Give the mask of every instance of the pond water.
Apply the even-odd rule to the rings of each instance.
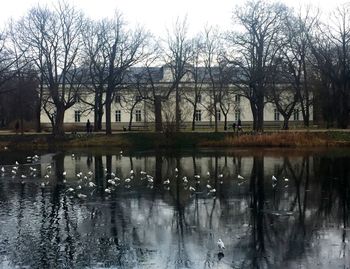
[[[183,151],[179,152],[159,151],[146,151],[123,152],[118,149],[54,152],[1,152],[0,157],[0,268],[349,268],[350,262],[349,242],[350,164],[350,150],[327,150],[307,151],[256,149]],[[221,250],[216,242],[221,239],[226,247]]]

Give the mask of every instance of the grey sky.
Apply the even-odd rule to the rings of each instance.
[[[160,36],[164,36],[167,28],[171,28],[171,26],[177,17],[183,18],[186,14],[191,33],[199,32],[204,28],[205,24],[218,26],[225,31],[232,25],[231,21],[232,11],[236,5],[242,4],[244,0],[171,0],[173,1],[165,0],[71,0],[70,2],[84,11],[86,15],[95,19],[112,16],[116,8],[124,14],[126,20],[131,24],[141,24],[156,35]],[[38,3],[42,4],[53,5],[57,0],[7,0],[1,2],[0,17],[0,22],[2,26],[11,17],[17,18],[24,14],[31,7]],[[280,1],[285,3],[290,6],[298,7],[301,1],[303,4],[310,3],[315,6],[319,6],[324,13],[338,5],[346,2],[346,0],[306,0],[302,1],[284,0]]]

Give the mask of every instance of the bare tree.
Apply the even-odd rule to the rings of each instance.
[[[263,131],[264,117],[265,94],[268,83],[268,77],[269,67],[273,64],[278,48],[275,44],[277,37],[280,33],[286,9],[284,5],[276,3],[271,4],[261,0],[252,0],[246,2],[246,4],[236,9],[234,17],[239,26],[244,29],[242,31],[230,34],[229,39],[233,47],[234,55],[230,62],[239,70],[234,78],[234,84],[241,90],[241,94],[249,100],[253,117],[253,129],[256,131]]]
[[[141,27],[133,31],[126,28],[126,23],[123,18],[122,14],[116,11],[113,19],[105,19],[101,21],[96,25],[91,28],[93,32],[89,31],[91,38],[87,37],[86,47],[88,56],[90,76],[92,79],[94,91],[98,98],[95,104],[99,118],[101,118],[102,111],[101,107],[104,102],[106,117],[106,134],[112,134],[111,117],[111,106],[115,93],[123,87],[124,78],[128,69],[132,66],[142,61],[146,55],[145,50],[147,44],[148,34]],[[105,94],[105,101],[101,100]]]
[[[266,96],[268,101],[274,104],[277,110],[283,117],[283,129],[288,131],[289,127],[289,121],[291,116],[295,111],[299,98],[298,92],[295,91],[291,85],[288,80],[291,79],[288,73],[285,69],[283,63],[278,63],[272,68],[270,73],[272,82],[269,88],[269,90]]]
[[[129,86],[130,90],[134,90],[136,92],[132,96],[134,97],[133,101],[136,107],[138,102],[136,99],[136,97],[144,101],[146,106],[151,108],[149,109],[154,112],[155,127],[155,131],[159,132],[163,131],[162,108],[162,104],[167,101],[169,97],[170,91],[160,83],[163,78],[163,68],[161,67],[151,66],[155,63],[158,62],[160,58],[159,47],[155,44],[152,46],[150,46],[151,50],[144,62],[144,67],[135,67],[130,70],[128,81],[131,82]]]
[[[21,34],[18,30],[18,23],[11,20],[9,24],[9,29],[8,31],[10,39],[10,43],[12,47],[12,54],[17,58],[16,65],[16,69],[19,76],[24,76],[33,78],[34,73],[39,84],[37,88],[35,89],[36,93],[36,102],[32,104],[35,106],[35,115],[36,131],[41,133],[41,114],[42,110],[43,88],[43,80],[38,69],[36,65],[35,59],[31,53],[31,47],[22,40]],[[36,17],[33,19],[33,23],[40,23],[35,19],[40,19]],[[42,61],[42,57],[38,56],[38,62]],[[23,69],[28,74],[24,74],[21,70]]]
[[[195,130],[196,116],[196,112],[198,107],[202,102],[202,91],[205,86],[206,70],[203,66],[203,41],[202,37],[198,36],[193,41],[193,56],[189,62],[190,66],[189,72],[191,76],[192,87],[189,88],[188,91],[184,91],[182,95],[187,102],[192,106],[192,121],[191,128],[193,132]]]
[[[13,37],[11,27],[8,27],[11,29],[0,31],[0,94],[7,92],[11,89],[3,86],[19,74],[17,73],[22,70],[26,66],[23,61],[23,55],[20,51],[16,51],[16,47],[13,42]]]
[[[11,112],[11,110],[8,106],[9,103],[17,97],[19,92],[16,78],[19,74],[22,68],[22,62],[21,62],[23,54],[17,54],[15,48],[11,40],[11,30],[2,30],[0,33],[0,121],[0,125],[3,126],[7,125],[11,120],[14,120],[13,116],[17,115],[17,113],[13,113],[13,108]]]
[[[180,101],[180,84],[189,70],[189,62],[192,56],[192,42],[187,36],[187,22],[185,18],[182,22],[178,19],[175,24],[173,29],[173,33],[168,32],[168,38],[166,46],[164,53],[166,65],[170,68],[172,74],[171,81],[167,98],[175,90],[175,130],[178,132],[180,129],[181,118]]]
[[[92,100],[88,99],[82,100],[85,104],[93,108],[94,116],[94,131],[102,131],[102,119],[104,112],[105,99],[104,97],[105,91],[106,77],[106,73],[108,61],[101,52],[104,45],[104,38],[106,29],[104,29],[104,23],[102,22],[97,23],[91,20],[87,20],[84,27],[82,32],[83,36],[84,48],[84,53],[86,58],[86,62],[85,66],[88,66],[89,74],[89,80],[86,86],[87,93],[91,94],[95,97]]]
[[[24,121],[31,122],[33,121],[35,113],[35,108],[38,101],[36,92],[38,79],[37,81],[36,72],[29,70],[25,69],[21,69],[18,71],[16,71],[16,76],[11,79],[6,81],[2,86],[4,90],[0,96],[0,104],[1,110],[0,112],[1,118],[0,118],[2,126],[12,127],[11,124],[15,125],[14,122],[18,122],[22,134],[24,130]]]
[[[140,95],[141,89],[139,88],[143,87],[139,84],[137,84],[136,85],[136,89],[132,87],[135,85],[135,84],[131,83],[128,87],[124,89],[121,96],[122,98],[120,105],[124,110],[125,111],[129,113],[129,116],[128,131],[132,131],[132,126],[134,115],[135,109],[139,108],[141,103],[142,103],[143,99],[142,95]],[[123,106],[124,103],[127,106]]]
[[[203,48],[204,60],[205,67],[207,71],[210,83],[209,93],[211,100],[208,110],[210,114],[214,115],[215,125],[215,132],[219,131],[218,130],[218,117],[217,119],[218,112],[219,94],[220,94],[218,90],[219,88],[218,84],[220,83],[220,79],[218,82],[218,75],[216,71],[217,69],[217,61],[220,47],[219,38],[214,29],[209,28],[204,30],[204,44]]]
[[[291,101],[295,100],[296,98],[299,103],[303,117],[304,125],[309,127],[310,113],[312,102],[311,87],[312,89],[311,81],[311,77],[313,73],[311,62],[312,61],[311,56],[310,37],[312,34],[314,27],[318,20],[318,12],[316,12],[314,16],[310,7],[306,7],[304,14],[301,10],[295,15],[291,13],[285,18],[285,28],[283,41],[282,52],[283,58],[286,63],[286,68],[285,70],[287,75],[283,77],[290,83],[291,87],[290,91],[295,93],[296,95]]]
[[[225,120],[224,129],[227,130],[227,115],[231,107],[230,96],[230,92],[229,88],[232,76],[231,72],[232,69],[226,60],[227,58],[223,45],[221,36],[217,29],[213,28],[207,28],[204,32],[203,58],[207,76],[207,81],[209,84],[209,89],[210,103],[207,107],[208,112],[214,117],[215,123],[215,132],[218,132],[218,116],[223,112]]]
[[[32,59],[40,73],[40,90],[46,89],[48,93],[48,98],[46,104],[51,104],[53,109],[44,108],[51,120],[54,135],[64,135],[64,119],[65,111],[74,105],[82,85],[82,80],[84,76],[80,67],[81,53],[80,49],[82,44],[81,35],[81,29],[83,22],[83,15],[73,7],[64,2],[60,2],[53,10],[41,7],[32,8],[25,17],[18,22],[17,27],[18,36],[22,43],[28,48],[27,52],[27,57]]]
[[[317,66],[325,88],[325,93],[327,100],[327,109],[326,113],[335,115],[330,120],[336,119],[337,127],[343,128],[347,128],[349,121],[350,72],[350,18],[349,13],[350,5],[346,4],[339,7],[331,14],[330,24],[327,26],[319,24],[319,28],[312,41],[312,50],[317,62]]]

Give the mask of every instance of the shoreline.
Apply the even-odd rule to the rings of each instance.
[[[227,147],[239,148],[244,147],[264,147],[287,148],[312,147],[350,147],[350,132],[346,130],[324,131],[310,130],[299,130],[297,131],[279,131],[265,132],[261,134],[256,134],[246,133],[238,134],[230,132],[189,132],[171,133],[137,132],[124,132],[107,135],[100,133],[84,134],[86,133],[70,134],[58,138],[46,133],[26,133],[22,135],[13,133],[0,134],[0,151],[9,150],[41,150],[75,148],[104,147],[119,147],[148,149],[155,148],[189,148],[216,147],[220,148]]]

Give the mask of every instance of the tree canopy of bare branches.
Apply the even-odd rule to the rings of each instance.
[[[112,134],[111,117],[111,105],[116,92],[120,91],[124,84],[124,79],[129,68],[144,60],[147,54],[146,46],[149,35],[144,29],[140,28],[133,30],[129,30],[121,13],[116,12],[114,18],[110,19],[104,19],[96,23],[90,22],[85,37],[85,44],[87,55],[87,60],[89,68],[89,72],[95,94],[95,113],[97,113],[96,119],[100,122],[102,117],[102,108],[104,103],[106,114],[106,134]],[[102,99],[105,95],[105,100]]]
[[[34,63],[40,74],[41,87],[47,90],[47,95],[45,98],[43,106],[47,114],[51,121],[54,135],[64,135],[64,119],[65,111],[74,105],[76,101],[83,82],[84,75],[79,67],[81,66],[81,50],[82,44],[81,31],[83,24],[83,14],[72,6],[60,1],[57,6],[52,9],[41,7],[32,8],[25,17],[18,22],[16,30],[20,43],[25,51],[26,57]]]
[[[275,61],[277,51],[279,50],[277,40],[282,28],[282,23],[287,9],[284,5],[277,3],[272,4],[264,1],[259,0],[257,1],[247,1],[245,6],[238,7],[234,13],[235,20],[243,30],[234,32],[228,37],[233,48],[234,54],[230,60],[233,65],[238,68],[237,77],[233,78],[234,84],[241,90],[241,94],[249,100],[253,117],[253,129],[257,131],[262,131],[264,120],[263,116],[264,110],[265,98],[268,85],[270,83],[268,74]]]

